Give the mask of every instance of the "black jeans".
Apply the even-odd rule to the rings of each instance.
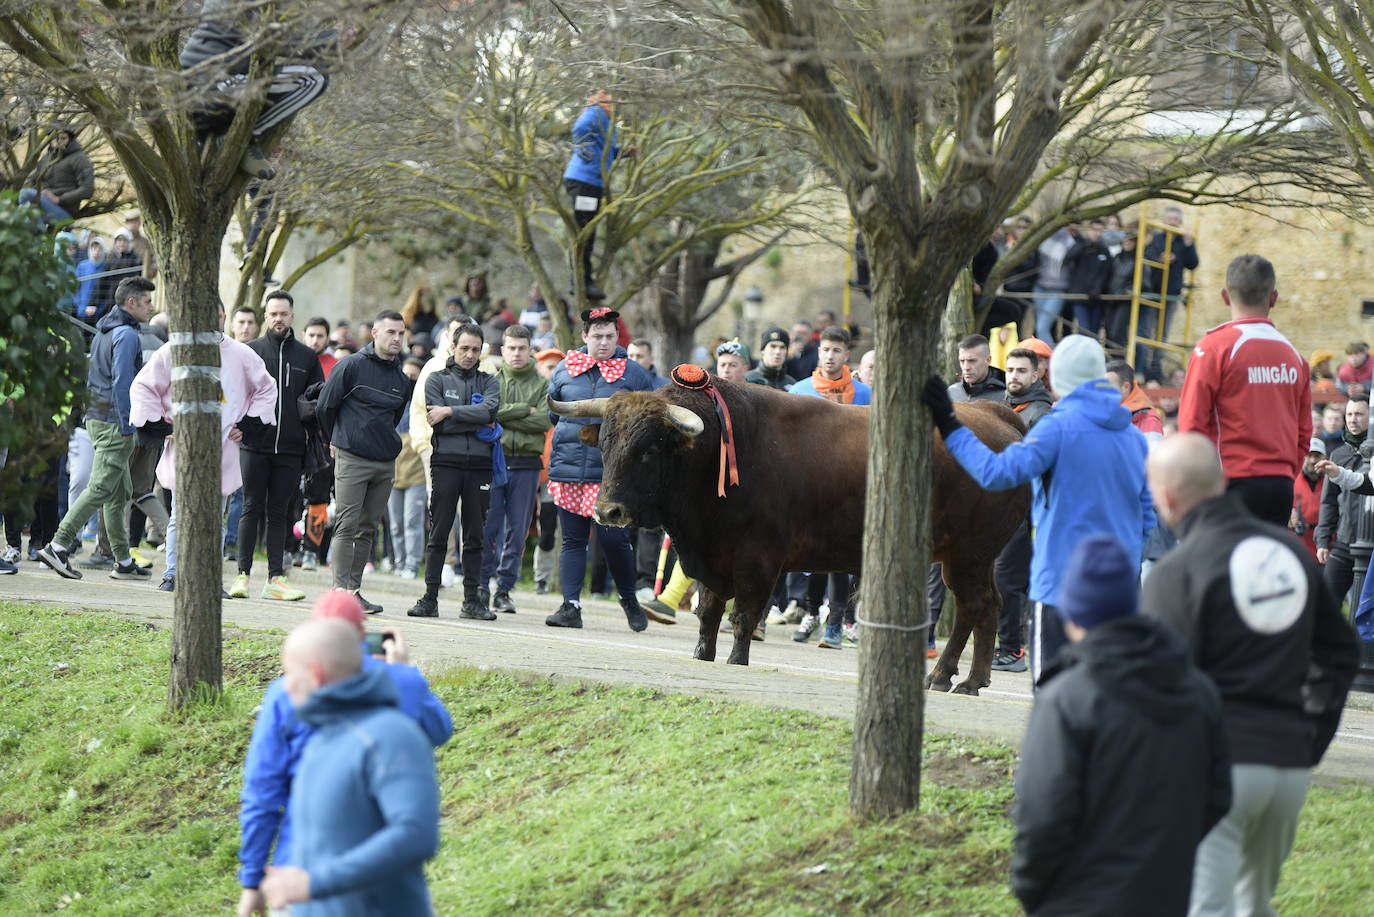
[[[1261,476],[1257,477],[1229,479],[1227,486],[1228,492],[1237,494],[1241,500],[1254,515],[1263,520],[1287,528],[1293,504],[1293,483],[1291,478],[1280,476]]]
[[[269,578],[285,575],[284,555],[289,514],[294,494],[298,490],[303,466],[303,455],[265,453],[242,449],[240,453],[244,500],[237,536],[238,569],[243,575],[251,572],[258,536],[264,514],[266,518],[265,545],[269,567]]]
[[[21,492],[25,494],[34,493],[33,504],[33,516],[30,522],[30,547],[45,546],[56,532],[59,523],[58,508],[58,484],[61,468],[60,456],[54,456],[47,459],[47,468],[38,478],[26,477],[20,483]],[[18,510],[4,512],[7,546],[18,549],[21,545],[22,523]]]
[[[1332,545],[1323,573],[1325,581],[1333,597],[1338,604],[1343,602],[1352,588],[1354,575],[1353,568],[1353,558],[1348,545],[1337,542]]]
[[[605,188],[566,178],[564,184],[573,201],[574,206],[573,211],[576,224],[580,232],[599,213]],[[587,238],[582,251],[582,265],[585,281],[589,286],[593,284],[592,255],[596,232],[594,228]],[[595,204],[589,209],[579,209],[577,205],[579,198],[594,200]]]
[[[851,578],[848,574],[839,573],[823,574],[812,573],[809,577],[807,585],[806,606],[808,613],[816,614],[829,586],[830,602],[826,624],[827,628],[839,626],[843,623],[854,623],[854,614],[850,600],[853,593],[858,588],[858,577]]]
[[[426,594],[437,598],[446,553],[449,533],[453,528],[456,516],[461,520],[461,546],[460,551],[465,599],[474,599],[478,594],[483,545],[483,531],[489,504],[492,470],[446,466],[432,461],[429,513],[431,527],[425,572]]]
[[[1023,521],[997,559],[994,568],[996,583],[1002,599],[998,630],[998,644],[1003,652],[1013,654],[1023,648],[1032,552],[1032,544],[1027,521]]]

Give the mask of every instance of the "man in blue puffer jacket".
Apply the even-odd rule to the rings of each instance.
[[[1105,378],[1105,354],[1095,339],[1071,334],[1055,348],[1051,370],[1053,389],[1061,398],[1021,441],[995,454],[956,419],[946,386],[937,376],[928,381],[922,395],[950,453],[976,481],[989,490],[1007,489],[1030,482],[1033,486],[1032,525],[1034,529],[1030,597],[1035,604],[1030,631],[1032,680],[1036,685],[1066,639],[1057,610],[1061,575],[1075,546],[1089,535],[1111,534],[1137,562],[1156,518],[1145,478],[1146,440],[1131,424],[1129,412],[1120,404],[1120,391]]]
[[[552,416],[555,425],[549,469],[549,488],[559,509],[559,526],[563,534],[560,572],[564,601],[557,612],[545,619],[548,626],[582,628],[580,594],[585,578],[588,537],[594,524],[631,630],[643,631],[648,623],[636,597],[636,568],[627,528],[598,525],[591,519],[603,472],[601,450],[582,442],[579,435],[585,425],[599,422],[594,418]],[[651,391],[654,382],[644,367],[627,358],[626,351],[616,345],[618,313],[605,307],[582,312],[584,347],[571,352],[555,369],[548,386],[548,400],[568,402],[609,397],[622,390]]]
[[[592,93],[585,108],[574,124],[572,131],[573,148],[563,176],[565,187],[572,199],[574,218],[579,232],[598,215],[609,181],[610,171],[621,155],[632,157],[637,154],[637,147],[631,146],[622,151],[613,122],[614,98],[604,87]],[[605,299],[605,293],[594,283],[592,271],[592,253],[596,232],[594,227],[581,249],[581,263],[588,300]]]
[[[439,849],[439,811],[436,769],[429,742],[413,720],[398,710],[398,689],[386,670],[362,667],[363,654],[353,626],[338,620],[314,620],[297,627],[288,638],[282,652],[286,691],[302,720],[315,729],[301,755],[298,780],[293,783],[290,804],[296,835],[292,848],[295,865],[270,868],[261,888],[268,904],[276,909],[291,904],[293,917],[418,917],[433,914],[422,867]]]
[[[261,888],[269,858],[277,866],[299,863],[293,855],[292,817],[288,804],[305,747],[315,728],[300,719],[282,677],[275,680],[266,690],[246,758],[240,811],[241,834],[239,881],[243,889],[237,913],[242,917],[261,912],[265,902]],[[390,656],[399,660],[384,662],[363,652],[362,665],[364,673],[379,670],[389,675],[399,697],[397,707],[419,725],[432,746],[438,747],[448,740],[453,730],[451,717],[439,699],[433,695],[419,669],[404,663],[405,645],[393,638]],[[352,625],[359,636],[363,634],[364,610],[352,594],[337,589],[321,595],[312,612],[313,620],[336,618]]]

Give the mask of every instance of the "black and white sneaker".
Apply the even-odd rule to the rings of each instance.
[[[71,565],[69,553],[51,541],[38,552],[39,561],[54,570],[58,575],[68,579],[81,579],[83,574]]]
[[[123,562],[115,564],[109,575],[113,579],[138,580],[151,580],[151,571],[140,566],[132,558]]]
[[[18,565],[5,559],[0,559],[0,575],[13,575],[18,573]]]
[[[355,596],[359,601],[364,611],[370,615],[383,613],[383,606],[369,601],[360,594],[355,592]]]
[[[1011,652],[999,648],[995,655],[991,668],[996,671],[1025,672],[1028,668],[1024,650],[1018,650]]]

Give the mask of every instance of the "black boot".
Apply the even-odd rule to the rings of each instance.
[[[426,594],[419,599],[415,604],[407,613],[408,616],[417,617],[438,617],[438,608],[437,597]]]
[[[460,618],[475,620],[490,621],[495,620],[497,616],[488,608],[480,593],[474,593],[466,596],[459,614]]]
[[[546,625],[553,627],[583,628],[580,605],[572,601],[565,601],[555,614],[546,617]]]
[[[631,595],[620,599],[620,604],[625,613],[630,629],[635,632],[642,632],[647,628],[648,620],[636,597]]]

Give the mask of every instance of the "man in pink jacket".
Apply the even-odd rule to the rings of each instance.
[[[227,497],[242,486],[238,443],[241,438],[237,425],[245,416],[254,416],[266,424],[275,424],[276,382],[268,372],[261,358],[244,344],[235,341],[220,333],[221,424],[223,448],[221,467],[221,494]],[[135,377],[131,389],[131,422],[136,428],[159,420],[172,421],[172,355],[170,345],[165,345],[154,353]],[[166,570],[159,590],[174,591],[177,565],[176,504],[174,500],[166,542]],[[158,482],[169,491],[175,493],[175,440],[170,435],[157,469]],[[224,325],[224,314],[221,306],[218,326]]]

